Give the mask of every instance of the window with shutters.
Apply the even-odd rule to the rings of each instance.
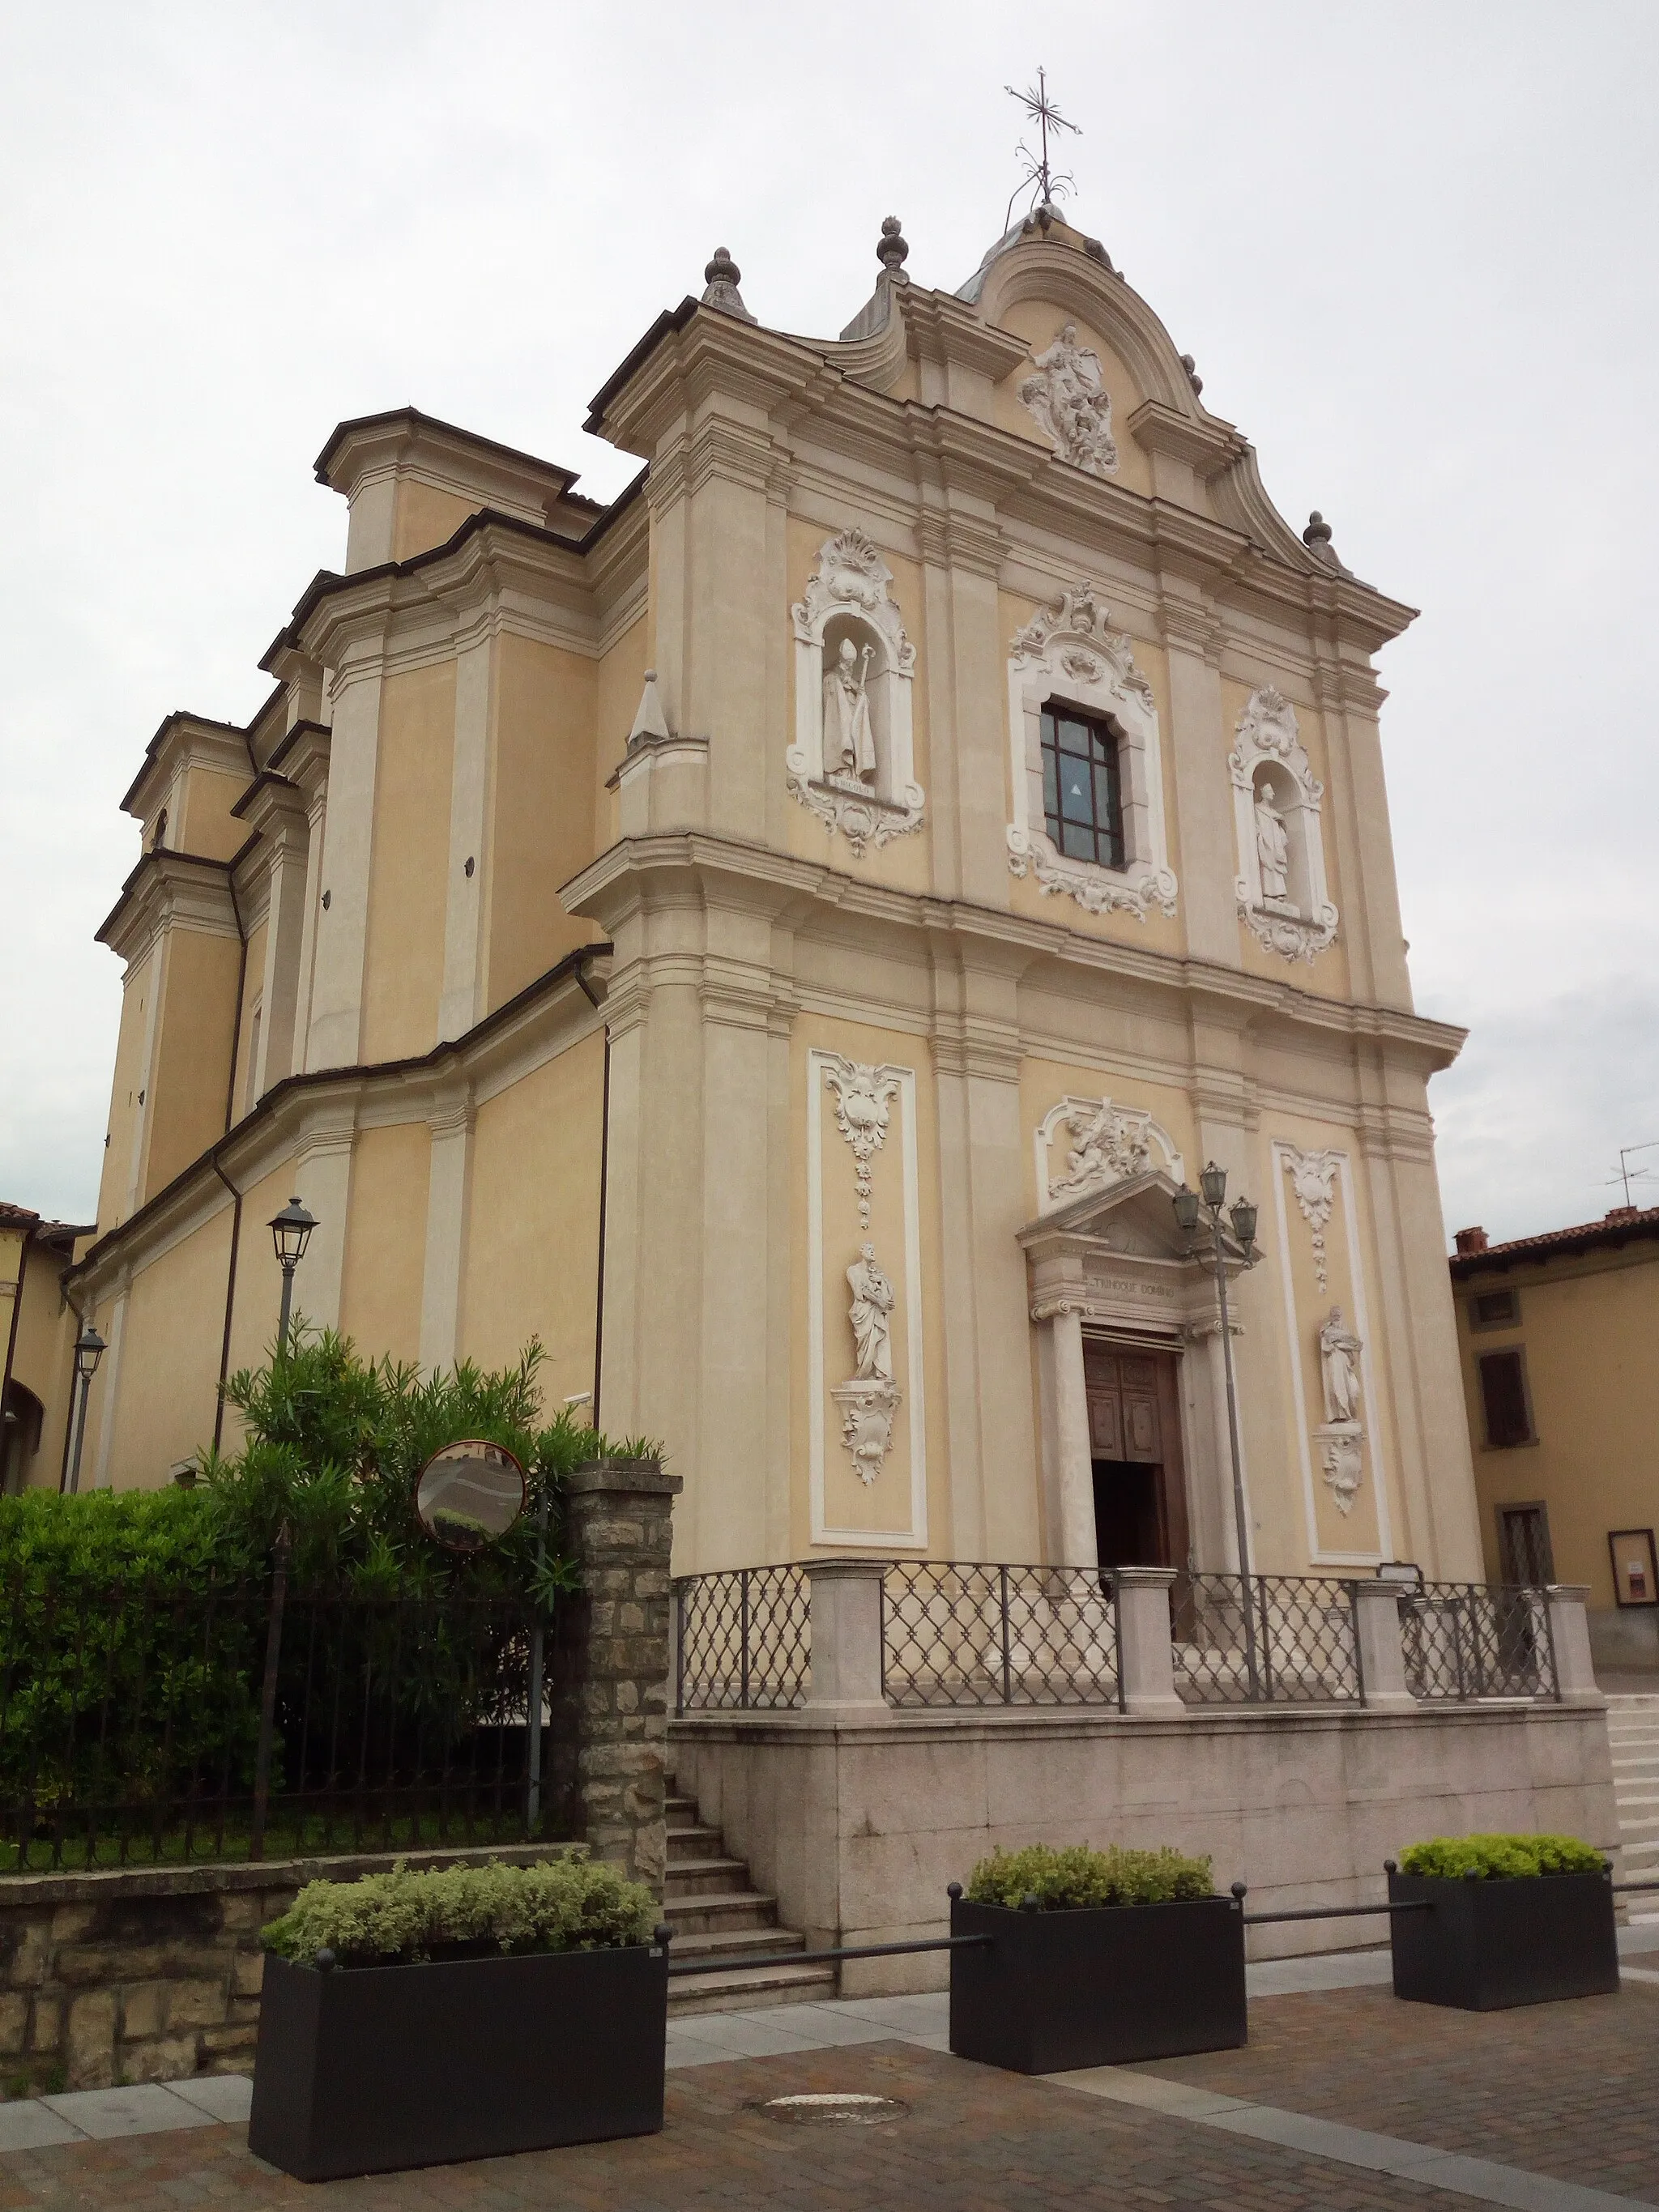
[[[1478,1361],[1487,1447],[1504,1449],[1537,1442],[1533,1425],[1522,1353],[1519,1348],[1482,1354]]]
[[[1042,708],[1041,732],[1046,830],[1056,849],[1064,855],[1117,870],[1124,866],[1124,841],[1118,741],[1109,723],[1053,701]]]

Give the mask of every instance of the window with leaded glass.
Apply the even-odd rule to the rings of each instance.
[[[1108,723],[1052,702],[1042,708],[1041,733],[1047,833],[1059,853],[1117,870],[1125,860],[1117,738]]]

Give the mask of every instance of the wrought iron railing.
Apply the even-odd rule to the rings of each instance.
[[[179,1586],[143,1580],[97,1585],[0,1580],[0,1873],[525,1839],[540,1830],[540,1789],[532,1790],[529,1694],[535,1614],[525,1601],[465,1594],[380,1599],[290,1590],[281,1563],[270,1580]],[[538,1755],[550,1751],[550,1732],[538,1731]]]
[[[1122,1705],[1118,1611],[1109,1584],[1097,1571],[1060,1567],[899,1562],[888,1565],[883,1580],[883,1682],[887,1701],[896,1706]]]
[[[1327,1577],[1183,1573],[1177,1576],[1170,1595],[1175,1680],[1177,1693],[1189,1704],[1349,1704],[1363,1702],[1364,1690],[1354,1588],[1350,1581]]]
[[[1543,1589],[1442,1583],[1429,1583],[1401,1594],[1401,1621],[1407,1683],[1413,1696],[1427,1701],[1470,1701],[1491,1698],[1559,1698],[1550,1607]]]
[[[809,1588],[805,1570],[796,1564],[690,1576],[674,1583],[675,1656],[675,1711],[787,1710],[806,1702],[811,1661]]]

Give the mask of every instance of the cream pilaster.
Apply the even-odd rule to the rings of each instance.
[[[293,1187],[318,1223],[295,1273],[293,1311],[313,1328],[337,1328],[339,1325],[351,1182],[354,1126],[352,1119],[320,1118],[304,1126],[295,1145]]]
[[[941,503],[923,507],[916,532],[925,562],[941,574],[942,588],[930,587],[927,603],[929,653],[947,650],[949,718],[929,706],[930,775],[935,794],[948,782],[951,794],[935,821],[934,842],[955,831],[955,851],[945,850],[937,862],[951,892],[1005,909],[1011,902],[1006,837],[1007,816],[1006,640],[1001,636],[998,592],[1002,544],[991,505],[946,489]]]
[[[1409,1011],[1412,999],[1401,917],[1377,716],[1386,695],[1367,665],[1321,660],[1315,666],[1315,686],[1326,730],[1330,778],[1347,801],[1331,809],[1340,865],[1346,890],[1343,902],[1350,917],[1342,933],[1348,950],[1351,994],[1356,998]]]
[[[1234,967],[1241,961],[1233,884],[1236,876],[1231,789],[1228,780],[1219,670],[1224,633],[1211,610],[1199,602],[1167,594],[1160,610],[1160,625],[1166,648],[1171,723],[1169,742],[1175,786],[1176,862],[1187,949],[1193,956]]]
[[[480,619],[458,641],[443,974],[436,1030],[439,1042],[460,1037],[484,1012],[480,939],[484,886],[489,865],[487,809],[490,775],[495,641],[493,624]]]
[[[294,1070],[296,1016],[306,928],[310,826],[304,795],[285,779],[262,779],[243,815],[250,829],[260,833],[268,877],[264,957],[260,985],[261,1024],[247,1096],[249,1104]]]
[[[459,1355],[463,1267],[466,1245],[468,1181],[473,1122],[472,1105],[464,1091],[444,1098],[428,1116],[430,1153],[419,1347],[420,1364],[428,1374],[451,1366]]]
[[[325,813],[321,841],[321,890],[313,922],[315,933],[305,1066],[309,1070],[353,1066],[359,1062],[382,680],[381,643],[373,637],[351,648],[335,673]]]

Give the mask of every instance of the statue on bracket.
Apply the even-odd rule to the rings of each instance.
[[[1118,449],[1111,431],[1111,406],[1097,353],[1078,344],[1076,325],[1066,324],[1043,353],[1035,356],[1036,374],[1026,378],[1019,386],[1018,398],[1045,433],[1061,459],[1091,474],[1105,477],[1118,472]]]
[[[843,835],[855,857],[921,827],[926,795],[915,780],[911,702],[915,656],[890,591],[894,574],[865,532],[853,526],[823,542],[803,599],[790,610],[796,643],[795,742],[786,751],[787,788],[835,835]]]
[[[1319,1331],[1322,1387],[1326,1420],[1313,1431],[1320,1448],[1324,1479],[1340,1512],[1346,1516],[1351,1510],[1363,1478],[1363,1400],[1360,1364],[1364,1349],[1362,1340],[1347,1328],[1341,1309],[1334,1305]]]
[[[1302,744],[1294,708],[1275,687],[1267,684],[1253,692],[1240,715],[1229,766],[1234,787],[1239,869],[1235,886],[1238,915],[1260,943],[1288,960],[1313,961],[1335,938],[1340,915],[1327,894],[1320,813],[1323,791]]]
[[[856,1475],[868,1487],[875,1483],[890,1448],[893,1421],[902,1396],[893,1378],[890,1328],[896,1297],[891,1282],[876,1260],[872,1244],[866,1242],[846,1277],[852,1300],[848,1312],[854,1342],[855,1374],[849,1381],[831,1389],[830,1395],[841,1413],[843,1441],[851,1454]]]

